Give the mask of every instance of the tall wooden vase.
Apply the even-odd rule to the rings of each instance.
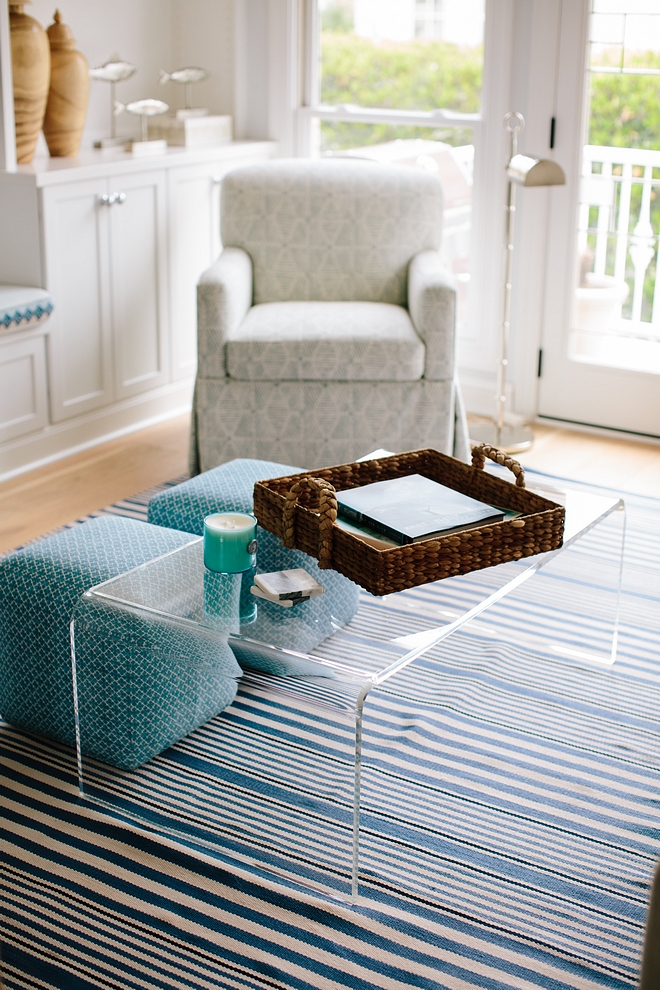
[[[50,87],[43,129],[51,157],[77,156],[79,149],[86,117],[89,93],[89,70],[87,58],[75,48],[75,40],[70,28],[61,22],[61,14],[56,10],[54,14],[54,23],[48,27],[47,32],[50,44],[51,62]]]
[[[22,164],[32,162],[38,137],[42,127],[48,95],[50,76],[50,49],[47,34],[38,22],[23,12],[24,3],[31,0],[9,0],[10,28],[17,153],[17,161]]]

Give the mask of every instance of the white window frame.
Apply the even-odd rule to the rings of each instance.
[[[450,126],[468,126],[474,129],[475,137],[482,121],[482,113],[462,113],[440,108],[429,111],[418,111],[326,105],[319,102],[319,91],[320,83],[318,71],[319,62],[318,43],[319,32],[317,0],[301,0],[301,13],[304,20],[304,50],[301,67],[303,76],[302,99],[298,112],[301,134],[310,131],[309,124],[313,119],[355,123],[368,123],[431,127],[443,124]],[[305,148],[300,147],[300,153],[310,154],[310,140],[307,136]]]

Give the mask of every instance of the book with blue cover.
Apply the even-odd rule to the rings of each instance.
[[[448,535],[476,527],[501,521],[505,515],[503,511],[418,474],[372,483],[358,488],[337,492],[338,515],[349,522],[381,534],[399,546]]]

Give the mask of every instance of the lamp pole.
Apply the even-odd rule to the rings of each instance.
[[[516,202],[516,183],[509,177],[507,195],[507,208],[505,271],[502,327],[501,338],[501,354],[498,369],[498,378],[495,421],[496,429],[496,446],[501,447],[503,442],[510,446],[514,442],[516,450],[526,449],[533,442],[533,435],[529,429],[508,432],[516,432],[516,437],[505,435],[504,419],[506,399],[505,391],[508,365],[513,267],[514,237]],[[504,127],[510,135],[510,149],[509,162],[517,155],[517,136],[524,129],[525,123],[523,115],[516,112],[509,112],[504,119]]]
[[[500,356],[497,372],[497,387],[495,416],[492,423],[470,427],[470,437],[473,443],[486,442],[507,452],[515,452],[527,449],[533,441],[533,432],[528,428],[505,425],[506,386],[510,330],[515,214],[516,210],[516,186],[548,186],[565,184],[565,175],[560,166],[552,160],[534,158],[518,154],[516,139],[525,126],[523,114],[511,111],[504,116],[504,128],[510,136],[510,153],[507,171],[508,175],[505,270],[502,324],[500,338]]]
[[[492,423],[470,427],[470,437],[473,443],[487,442],[508,452],[522,451],[529,448],[533,441],[533,433],[529,428],[505,425],[506,388],[510,331],[516,198],[516,183],[509,175],[507,191],[505,247],[505,268],[503,302],[503,312],[500,337],[500,354],[497,371],[497,390],[495,398],[495,416]],[[517,145],[518,135],[526,125],[523,115],[518,112],[508,112],[504,118],[504,128],[510,136],[509,163],[517,156]]]

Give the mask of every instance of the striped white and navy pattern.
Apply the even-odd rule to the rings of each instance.
[[[275,697],[256,679],[246,680],[228,711],[131,776],[93,767],[91,777],[117,793],[118,804],[155,824],[153,834],[77,800],[72,752],[0,724],[0,932],[5,988],[97,988],[274,988],[278,990],[400,988],[587,990],[636,986],[650,879],[660,848],[660,501],[629,496],[629,526],[619,658],[613,667],[584,663],[556,651],[560,647],[605,652],[614,597],[610,589],[616,521],[598,528],[524,587],[371,694],[366,706],[360,903],[354,908],[277,882],[263,867],[345,889],[350,851],[352,743],[349,722],[338,719],[331,682],[325,683],[325,709],[306,705],[302,683]],[[425,587],[385,601],[368,598],[332,649],[347,652],[446,621],[491,580],[485,572],[444,583],[442,603]],[[143,517],[145,503],[139,496],[107,511]],[[213,847],[219,843],[244,867],[229,864]],[[167,837],[173,827],[187,834],[185,842]]]

